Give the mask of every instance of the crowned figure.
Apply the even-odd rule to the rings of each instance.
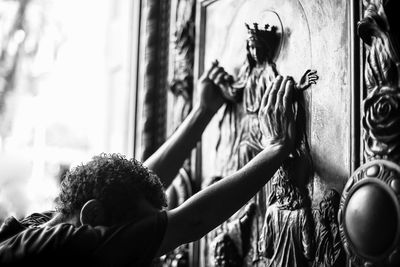
[[[227,175],[230,172],[241,168],[260,152],[263,150],[262,137],[258,116],[259,110],[263,96],[267,89],[279,74],[274,60],[277,58],[282,38],[281,33],[279,33],[277,27],[268,25],[261,27],[256,23],[253,23],[252,27],[245,23],[247,29],[246,48],[246,58],[236,78],[230,76],[228,81],[223,83],[222,90],[224,97],[230,101],[227,105],[220,123],[221,126],[223,121],[229,121],[230,134],[234,135],[234,139],[229,136],[229,140],[233,140],[231,144],[231,153],[225,168],[222,172]],[[310,166],[309,158],[304,149],[306,143],[306,139],[303,133],[305,132],[305,121],[300,119],[301,123],[297,123],[302,129],[298,131],[299,141],[296,147],[296,155],[292,155],[290,161],[295,163],[285,165],[293,165],[292,167],[284,166],[280,167],[281,173],[277,174],[281,179],[290,180],[288,173],[292,173],[289,169],[297,169],[297,165],[302,166],[306,169]],[[311,84],[315,84],[318,77],[315,71],[307,70],[301,78],[299,82],[295,84],[295,91],[296,101],[300,102],[301,95],[300,92],[308,88]],[[265,256],[259,255],[257,242],[260,238],[258,231],[258,226],[263,224],[263,216],[259,216],[253,221],[254,225],[251,236],[252,243],[249,255],[255,262],[259,257],[264,258]],[[267,196],[274,192],[271,183],[268,183],[265,189],[259,192],[253,201],[259,208],[258,214],[266,214],[266,209],[268,209]],[[296,176],[300,180],[306,181],[309,174],[308,170],[299,170],[305,178]],[[303,204],[295,208],[303,210]],[[236,107],[239,102],[241,106],[238,110]],[[299,115],[299,108],[297,108],[297,115]],[[304,106],[301,113],[304,115]],[[284,206],[278,208],[284,210]],[[302,196],[306,197],[306,192]]]
[[[267,87],[275,78],[278,74],[275,65],[272,61],[273,53],[279,39],[274,26],[269,29],[269,25],[265,25],[264,29],[259,29],[255,22],[253,30],[247,23],[248,35],[246,42],[246,49],[247,51],[245,64],[241,68],[237,81],[232,84],[232,89],[236,99],[242,98],[244,115],[241,122],[238,138],[238,169],[243,166],[262,150],[261,140],[262,136],[259,126],[258,113],[262,97]]]
[[[259,125],[258,116],[259,109],[263,95],[266,90],[278,74],[274,60],[277,55],[279,48],[281,37],[277,31],[277,27],[266,24],[266,25],[260,29],[257,23],[253,23],[253,28],[245,24],[248,33],[246,41],[246,59],[240,70],[237,78],[232,80],[229,85],[222,88],[224,96],[233,103],[242,102],[243,108],[243,112],[240,123],[240,128],[234,146],[234,155],[238,156],[236,167],[238,169],[242,167],[263,149],[261,142],[262,136]],[[298,92],[306,89],[318,79],[316,71],[307,70],[300,80],[301,81],[295,85]]]

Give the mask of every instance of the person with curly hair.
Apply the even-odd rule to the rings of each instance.
[[[216,63],[201,77],[198,83],[199,101],[177,131],[148,159],[142,164],[134,159],[129,160],[119,154],[101,154],[90,161],[72,169],[63,180],[57,203],[57,214],[34,214],[19,222],[14,219],[7,220],[0,230],[0,266],[46,266],[50,265],[67,266],[149,266],[153,258],[164,254],[182,244],[197,240],[228,218],[241,207],[270,179],[277,169],[293,150],[295,137],[293,102],[294,81],[290,78],[278,76],[268,89],[262,100],[259,114],[261,127],[263,132],[265,148],[245,166],[233,174],[200,191],[178,207],[170,210],[165,209],[166,203],[163,187],[169,185],[177,173],[184,160],[200,138],[207,124],[224,102],[220,89],[221,84],[225,82],[226,72]]]

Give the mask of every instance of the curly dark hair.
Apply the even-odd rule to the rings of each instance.
[[[126,157],[119,154],[109,154],[104,153],[94,156],[88,163],[79,165],[68,172],[61,184],[61,191],[57,199],[57,210],[66,216],[70,216],[80,211],[84,204],[91,199],[97,199],[103,206],[107,217],[109,221],[114,223],[128,219],[127,215],[136,209],[137,201],[143,197],[157,209],[161,209],[167,206],[167,203],[163,186],[158,176],[146,168],[138,161],[134,159],[128,160]]]

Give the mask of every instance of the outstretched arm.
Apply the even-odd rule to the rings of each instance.
[[[168,226],[162,243],[159,252],[160,256],[165,253],[181,244],[193,241],[200,238],[208,232],[227,219],[250,199],[272,176],[294,147],[294,118],[292,104],[292,99],[294,83],[291,78],[283,78],[279,75],[274,83],[269,87],[264,95],[261,105],[259,116],[260,124],[263,134],[267,137],[266,148],[241,169],[235,173],[210,186],[196,194],[185,202],[179,207],[168,212]]]
[[[199,140],[205,128],[211,119],[224,102],[219,87],[216,85],[219,81],[226,73],[222,67],[218,66],[218,62],[215,61],[210,69],[206,71],[200,79],[198,85],[199,101],[184,121],[173,135],[149,158],[143,164],[153,171],[159,176],[165,187],[169,186],[177,174],[184,161]]]

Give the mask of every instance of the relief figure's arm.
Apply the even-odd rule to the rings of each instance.
[[[310,84],[316,84],[317,81],[319,77],[318,78],[317,72],[316,70],[312,70],[308,69],[303,75],[300,80],[295,86],[297,90],[302,91],[303,91],[307,89],[312,85]]]

